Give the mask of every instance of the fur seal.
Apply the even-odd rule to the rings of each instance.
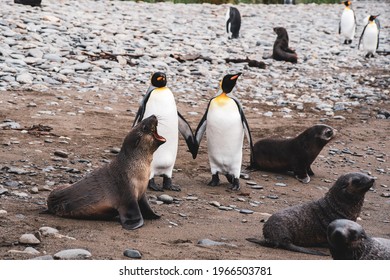
[[[340,176],[324,197],[314,201],[286,208],[274,213],[266,222],[263,227],[263,232],[264,240],[259,240],[252,237],[246,240],[268,247],[275,247],[298,252],[317,255],[325,255],[317,250],[308,249],[303,247],[318,246],[322,246],[327,244],[327,228],[330,223],[337,219],[347,219],[355,221],[361,210],[366,192],[371,188],[375,181],[373,178],[361,173],[349,173]]]
[[[296,53],[293,49],[289,48],[289,39],[288,34],[286,29],[282,27],[276,27],[273,29],[277,36],[273,46],[273,51],[272,58],[275,60],[280,61],[284,61],[293,63],[297,63],[297,61],[298,57]]]
[[[310,182],[310,176],[314,175],[314,174],[310,166],[327,143],[332,139],[333,139],[336,133],[332,127],[325,125],[316,125],[307,129],[294,138],[288,139],[273,139],[269,138],[260,140],[253,145],[253,154],[249,168],[250,169],[255,169],[280,172],[293,171],[296,178],[300,181],[304,183]]]
[[[151,171],[151,163],[153,158],[153,154],[166,140],[157,133],[158,119],[153,115],[141,122],[131,130],[125,138],[120,151],[116,158],[109,164],[95,170],[84,178],[70,186],[61,186],[53,190],[50,194],[47,200],[48,212],[62,217],[84,219],[109,219],[115,217],[119,214],[120,221],[124,229],[135,229],[140,227],[144,224],[144,219],[158,219],[160,216],[154,213],[149,204],[145,193],[148,185],[149,176]]]
[[[344,219],[337,219],[329,224],[327,231],[327,236],[331,254],[333,259],[338,260],[390,260],[390,239],[378,238],[374,238],[367,236],[362,226],[353,221]]]

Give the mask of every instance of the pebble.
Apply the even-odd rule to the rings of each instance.
[[[198,241],[197,244],[203,246],[224,246],[237,247],[236,245],[223,242],[214,241],[209,239],[202,239]]]
[[[4,188],[0,188],[0,195],[2,195],[8,193],[8,189]]]
[[[30,259],[33,260],[54,260],[53,256],[49,255],[43,255],[45,256],[40,256]]]
[[[92,254],[88,251],[84,249],[66,249],[68,250],[63,250],[54,254],[54,259],[69,260],[77,260],[88,259],[92,257]]]
[[[174,200],[173,197],[170,196],[166,194],[161,194],[163,195],[158,196],[158,200],[159,200],[166,204],[170,204],[173,203]]]
[[[241,209],[240,212],[242,214],[253,214],[254,212],[254,211],[246,209]]]
[[[19,243],[25,244],[36,245],[41,243],[41,242],[35,235],[31,234],[23,234],[19,239]]]
[[[390,196],[390,192],[385,192],[381,194],[381,197],[389,198]]]
[[[62,158],[68,158],[69,154],[70,153],[60,150],[56,150],[54,153],[54,155]]]
[[[135,259],[141,259],[142,255],[141,254],[138,250],[130,249],[126,249],[123,254],[124,254],[124,256]]]
[[[6,210],[0,210],[0,216],[4,216],[8,213],[7,212]]]
[[[44,236],[56,235],[60,233],[59,232],[57,229],[50,227],[41,227],[40,229],[39,227],[39,232]]]
[[[278,195],[267,195],[267,198],[274,199],[278,199],[279,198]]]
[[[288,185],[284,183],[275,183],[275,186],[281,187],[285,187]]]
[[[253,189],[264,189],[264,187],[259,185],[251,185],[250,188]]]
[[[235,209],[233,207],[223,206],[219,206],[218,209],[220,210],[229,211]]]
[[[217,201],[211,201],[209,204],[216,207],[220,207],[222,205]]]
[[[246,184],[252,186],[254,186],[258,184],[254,181],[246,181]]]

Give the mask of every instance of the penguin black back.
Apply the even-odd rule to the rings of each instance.
[[[231,38],[238,38],[241,25],[241,17],[240,13],[238,9],[234,7],[230,7],[227,12],[226,17],[226,29],[227,33],[231,33],[230,39]]]

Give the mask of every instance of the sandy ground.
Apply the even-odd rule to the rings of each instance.
[[[131,248],[141,251],[143,259],[330,259],[330,257],[320,257],[257,246],[245,240],[248,236],[262,238],[262,225],[267,215],[285,207],[320,198],[341,174],[359,171],[369,172],[377,178],[375,188],[368,192],[359,221],[370,235],[390,238],[390,199],[381,195],[390,189],[389,140],[389,121],[376,119],[375,107],[368,106],[353,108],[350,112],[344,111],[337,115],[345,116],[345,120],[330,119],[324,120],[324,114],[307,105],[299,114],[293,112],[293,118],[283,118],[278,109],[260,104],[246,103],[245,110],[254,140],[269,136],[294,136],[308,127],[322,121],[338,130],[338,136],[324,148],[312,166],[315,174],[309,184],[302,184],[288,174],[277,174],[266,172],[250,172],[250,179],[263,186],[263,190],[252,190],[241,178],[241,191],[230,192],[225,177],[219,187],[206,186],[211,177],[209,169],[206,142],[204,138],[197,159],[193,160],[186,148],[184,139],[180,138],[174,182],[182,187],[182,192],[165,192],[178,200],[177,204],[151,205],[163,217],[156,221],[147,221],[143,227],[134,231],[123,230],[118,221],[90,221],[66,219],[40,213],[44,208],[49,191],[42,190],[43,186],[51,183],[60,184],[74,182],[91,170],[104,164],[114,156],[109,149],[120,146],[130,128],[137,108],[136,101],[129,102],[125,94],[87,92],[82,94],[70,91],[65,93],[8,92],[0,94],[0,120],[12,119],[25,128],[40,124],[54,128],[48,135],[23,133],[19,130],[0,130],[0,184],[10,181],[19,181],[19,187],[7,187],[9,192],[0,196],[0,210],[7,210],[6,214],[0,215],[0,259],[28,259],[33,255],[10,253],[9,250],[22,250],[27,246],[17,243],[23,233],[36,233],[41,226],[55,227],[63,234],[76,239],[42,237],[42,243],[34,247],[42,254],[54,254],[62,249],[83,248],[91,252],[93,259],[124,259],[124,249]],[[198,115],[186,114],[195,109],[186,104],[179,103],[179,108],[194,130],[203,114],[206,102],[197,108]],[[239,209],[253,209],[253,214],[245,215],[235,211],[222,211],[208,203],[215,200],[224,205],[234,205]],[[198,240],[207,238],[228,243],[234,246],[222,246],[204,247],[197,245]],[[29,174],[21,175],[6,173],[10,166],[26,169]],[[249,164],[249,148],[245,142],[243,169]],[[70,156],[64,160],[53,155],[56,150],[66,151]],[[329,149],[349,149],[352,153],[329,154]],[[274,117],[265,117],[257,113],[274,110]],[[27,199],[11,194],[15,191],[28,193]],[[36,195],[28,192],[35,186],[40,190]],[[286,183],[287,187],[274,186],[278,182]],[[274,200],[266,197],[271,194],[280,197]],[[257,207],[250,205],[254,201],[262,202]],[[52,165],[52,170],[48,172],[41,170]],[[149,197],[161,194],[148,191]],[[389,104],[382,104],[382,108],[389,110]],[[36,106],[28,106],[32,101]]]

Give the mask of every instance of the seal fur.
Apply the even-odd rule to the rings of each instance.
[[[251,158],[251,163],[249,169],[256,169],[268,171],[284,172],[293,171],[297,179],[304,183],[310,182],[310,176],[314,175],[311,165],[326,144],[333,139],[336,133],[332,127],[323,124],[313,126],[307,129],[294,138],[288,139],[276,139],[268,138],[260,140],[253,145],[253,155]]]
[[[273,48],[273,52],[272,56],[274,60],[280,61],[284,61],[293,63],[297,63],[298,57],[296,53],[293,49],[289,48],[289,39],[288,34],[286,29],[282,27],[276,27],[272,30],[277,34],[277,37],[274,43]]]
[[[331,254],[333,259],[338,260],[390,260],[390,239],[378,238],[374,238],[367,236],[363,227],[354,221],[343,219],[338,219],[329,224],[327,231],[327,236]]]
[[[327,228],[330,223],[337,219],[347,219],[355,221],[361,210],[366,192],[371,188],[374,183],[374,179],[362,173],[349,173],[340,176],[324,197],[314,201],[286,208],[274,213],[266,222],[263,227],[263,232],[264,240],[260,240],[253,238],[248,238],[247,240],[264,246],[280,248],[293,251],[317,255],[324,255],[324,253],[303,247],[320,246],[327,245]]]
[[[109,164],[95,170],[84,178],[70,186],[61,186],[53,190],[50,194],[47,200],[48,212],[62,217],[84,219],[109,219],[115,217],[119,214],[120,221],[124,229],[135,229],[140,227],[144,224],[144,219],[158,219],[159,215],[155,214],[149,205],[145,194],[148,183],[153,155],[159,146],[165,142],[165,138],[159,136],[156,129],[158,123],[157,118],[153,115],[141,122],[131,130],[124,140],[120,151],[116,158]]]

